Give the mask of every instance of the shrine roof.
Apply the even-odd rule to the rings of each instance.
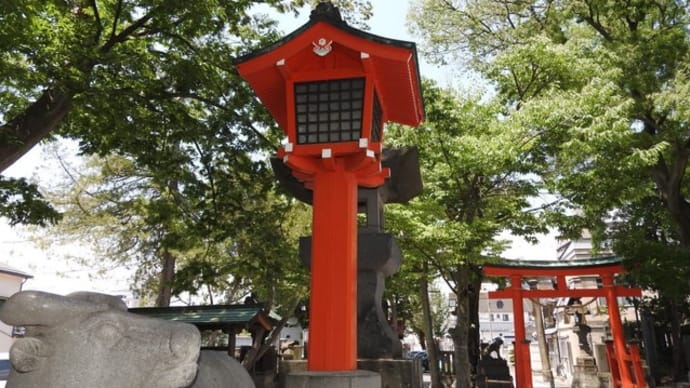
[[[332,8],[322,11],[319,7],[310,14],[310,20],[306,23],[281,39],[263,48],[251,52],[237,58],[235,62],[238,63],[245,62],[253,58],[261,56],[274,50],[293,40],[319,22],[325,22],[339,29],[366,40],[383,45],[399,47],[414,51],[415,61],[417,63],[416,43],[412,42],[394,39],[372,34],[362,30],[351,27],[341,17],[339,11]]]
[[[311,69],[302,67],[313,60],[306,60],[305,54],[314,55],[312,49],[320,38],[330,41],[334,52],[366,55],[372,61],[371,71],[378,81],[377,94],[389,121],[416,126],[424,119],[424,108],[416,47],[414,42],[391,39],[366,32],[349,26],[341,17],[337,8],[327,3],[320,3],[312,13],[308,22],[286,36],[270,45],[244,55],[233,60],[241,76],[251,84],[256,94],[282,128],[286,128],[284,72]],[[282,71],[276,64],[281,63]]]
[[[496,263],[486,264],[482,267],[520,268],[531,269],[570,269],[591,268],[605,266],[618,265],[622,263],[622,258],[618,256],[602,256],[583,259],[579,259],[563,261],[557,260],[504,260]]]
[[[264,305],[260,304],[251,304],[247,305],[221,305],[199,306],[157,307],[130,308],[129,312],[146,316],[165,320],[183,322],[192,324],[202,329],[207,329],[233,327],[244,327],[258,320],[274,319],[266,314],[264,310]]]
[[[28,279],[33,278],[33,276],[32,275],[25,272],[12,267],[4,263],[0,263],[0,273],[3,273],[23,278]]]

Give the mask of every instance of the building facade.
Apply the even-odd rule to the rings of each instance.
[[[9,266],[3,263],[0,263],[0,305],[11,296],[15,293],[21,291],[22,287],[26,280],[32,278],[32,275]],[[0,321],[0,353],[8,352],[14,337],[14,328],[5,324]]]

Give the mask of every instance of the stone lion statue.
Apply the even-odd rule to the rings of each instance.
[[[250,376],[235,360],[227,356],[221,357],[215,352],[200,354],[200,333],[193,325],[155,319],[129,313],[121,299],[109,295],[87,292],[79,292],[64,296],[36,291],[24,291],[14,295],[0,307],[0,320],[10,325],[26,327],[25,338],[17,339],[10,350],[12,368],[6,388],[64,388],[87,387],[112,388],[172,388],[195,387],[213,388],[222,386],[233,387],[255,387]]]
[[[502,346],[504,342],[502,337],[495,337],[490,343],[486,343],[482,344],[482,350],[481,352],[482,358],[491,358],[499,360],[503,360],[500,351]]]

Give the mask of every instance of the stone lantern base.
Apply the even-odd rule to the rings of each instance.
[[[371,360],[366,360],[360,359],[357,364],[358,372],[371,372],[379,378],[377,388],[423,388],[423,371],[419,360],[393,360],[389,359]],[[346,380],[332,380],[333,385],[288,385],[291,384],[303,384],[306,378],[297,376],[310,373],[306,371],[306,360],[292,360],[290,361],[281,361],[279,365],[278,383],[277,388],[328,387],[341,387],[335,384]],[[316,384],[318,380],[314,376],[309,382]],[[355,379],[350,379],[351,383],[359,382]],[[303,379],[298,382],[293,379]],[[358,387],[361,385],[352,385],[352,387]],[[344,387],[350,387],[348,384]]]
[[[331,372],[315,372],[309,371],[289,373],[286,377],[286,388],[321,388],[325,387],[334,388],[382,388],[380,375],[374,372],[362,370],[355,371]]]
[[[574,367],[575,371],[574,372],[572,386],[574,388],[605,388],[609,385],[604,376],[599,375],[597,366],[594,358],[590,356],[582,356],[576,358],[576,363]]]

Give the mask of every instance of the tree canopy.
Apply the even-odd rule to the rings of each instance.
[[[683,178],[687,167],[688,131],[684,103],[688,87],[688,3],[681,1],[641,2],[578,1],[516,2],[497,0],[460,2],[430,0],[417,2],[419,17],[412,21],[415,29],[421,33],[430,56],[437,60],[452,60],[449,51],[457,58],[468,58],[465,63],[479,71],[497,87],[508,125],[528,127],[542,144],[534,156],[548,162],[550,169],[543,174],[543,179],[550,189],[567,200],[568,206],[582,210],[578,226],[595,223],[598,233],[623,205],[655,196],[661,200],[673,223],[678,244],[687,245],[688,213],[686,194]]]
[[[271,301],[282,286],[277,277],[286,274],[278,269],[292,262],[279,259],[290,252],[285,224],[289,222],[291,204],[277,190],[266,159],[278,146],[281,133],[232,66],[232,58],[275,41],[282,35],[266,12],[294,12],[310,1],[207,1],[75,0],[23,1],[0,4],[0,47],[0,172],[41,140],[62,137],[77,140],[81,155],[97,155],[85,171],[74,172],[68,187],[50,193],[57,210],[41,197],[37,186],[22,179],[0,178],[0,216],[8,217],[11,223],[49,224],[57,222],[64,211],[65,220],[55,232],[80,237],[102,247],[101,253],[116,262],[137,260],[140,287],[152,284],[167,290],[162,305],[174,291],[191,291],[202,286],[218,287],[229,271],[257,270],[252,285],[263,289],[257,295]],[[339,1],[338,5],[351,23],[360,24],[372,14],[369,1]],[[179,278],[156,279],[155,273],[177,263]],[[260,247],[255,241],[275,241]],[[243,258],[233,264],[231,257]],[[300,223],[293,232],[304,229]]]
[[[190,2],[175,0],[148,1],[136,0],[51,0],[45,1],[23,0],[0,4],[0,52],[0,169],[0,173],[41,140],[57,134],[79,140],[82,153],[104,155],[110,152],[133,155],[142,163],[173,166],[186,147],[193,148],[195,139],[214,136],[208,130],[221,131],[217,140],[244,144],[247,152],[277,147],[277,139],[264,128],[275,129],[231,64],[235,56],[278,39],[275,22],[256,10],[257,4],[281,12],[295,11],[309,1],[205,1]],[[43,223],[56,221],[59,216],[42,202],[35,187],[24,182],[2,177],[3,204],[0,213],[15,222]],[[339,1],[349,20],[360,23],[371,14],[369,1]],[[212,114],[216,123],[208,123]],[[25,213],[36,209],[30,217]]]
[[[471,364],[476,362],[479,346],[476,325],[476,307],[481,277],[479,265],[499,259],[508,244],[498,237],[506,229],[528,237],[545,230],[536,213],[528,211],[530,198],[538,195],[540,183],[533,175],[541,166],[528,158],[534,147],[538,147],[537,139],[522,127],[510,126],[501,117],[501,104],[481,102],[479,98],[464,97],[452,90],[441,88],[428,80],[423,87],[427,119],[420,127],[413,130],[398,126],[388,126],[387,141],[394,145],[415,145],[418,149],[425,192],[408,205],[387,206],[388,227],[394,230],[405,257],[405,268],[429,277],[427,282],[439,275],[456,295],[457,327],[452,331],[456,351],[457,387],[469,387]]]
[[[548,189],[563,200],[552,211],[550,221],[559,226],[564,236],[577,236],[584,227],[590,229],[598,242],[611,239],[641,283],[658,290],[678,303],[688,296],[687,262],[690,245],[690,208],[687,178],[690,137],[687,105],[690,77],[690,3],[680,0],[618,2],[606,0],[539,1],[478,0],[462,1],[423,0],[416,2],[411,25],[423,37],[425,52],[435,61],[457,61],[479,72],[495,87],[507,126],[523,128],[537,138],[539,144],[530,157],[545,164],[540,178]],[[679,337],[676,331],[673,343],[678,344]]]

